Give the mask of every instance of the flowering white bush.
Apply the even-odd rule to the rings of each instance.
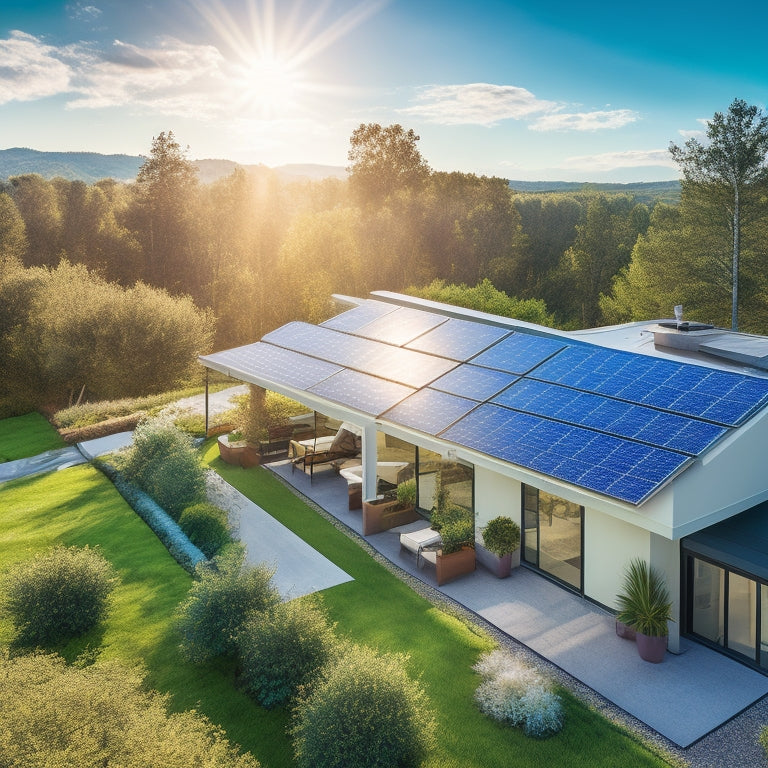
[[[527,736],[544,737],[560,731],[563,725],[562,704],[560,697],[553,693],[549,683],[537,671],[510,655],[498,650],[482,656],[473,668],[485,678],[476,691],[475,699],[482,712],[499,721],[522,727]]]

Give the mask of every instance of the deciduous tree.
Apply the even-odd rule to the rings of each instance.
[[[768,181],[768,115],[756,106],[749,105],[743,100],[735,98],[726,114],[718,112],[707,124],[707,144],[691,137],[682,148],[671,142],[669,149],[682,171],[684,183],[701,188],[710,199],[719,201],[729,213],[732,245],[731,298],[731,328],[738,330],[739,294],[739,281],[742,227],[754,208],[760,205],[760,187]]]

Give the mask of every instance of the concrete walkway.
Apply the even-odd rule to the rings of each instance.
[[[699,644],[684,640],[683,654],[667,654],[663,664],[650,664],[641,660],[633,643],[616,637],[614,616],[523,566],[508,579],[499,580],[481,566],[469,575],[438,588],[431,566],[417,568],[414,556],[400,548],[398,530],[366,537],[369,544],[396,565],[437,589],[548,660],[680,747],[688,747],[768,693],[768,677]],[[346,482],[331,471],[316,472],[314,480],[284,464],[272,464],[269,468],[350,528],[362,536],[361,511],[348,511]]]

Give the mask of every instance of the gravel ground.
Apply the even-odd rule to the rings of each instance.
[[[497,641],[501,647],[524,659],[587,705],[674,766],[697,768],[766,768],[768,764],[765,753],[757,741],[761,728],[768,723],[768,697],[764,698],[744,711],[738,716],[686,749],[680,748],[561,669],[487,622],[481,617],[426,583],[412,576],[384,557],[364,539],[310,499],[299,492],[278,475],[273,475],[294,493],[301,496],[305,503],[364,548],[371,556],[426,599],[462,620],[480,627]]]

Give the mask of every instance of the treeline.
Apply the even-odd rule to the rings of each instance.
[[[201,185],[194,166],[171,132],[158,135],[133,184],[104,180],[94,184],[28,175],[13,177],[0,185],[0,292],[9,290],[9,275],[21,269],[55,270],[62,261],[86,268],[89,275],[127,290],[139,283],[174,297],[187,297],[199,311],[197,352],[204,352],[208,337],[216,350],[251,342],[291,319],[323,320],[332,312],[331,294],[366,295],[370,290],[419,291],[429,286],[458,302],[456,285],[474,289],[473,302],[493,288],[511,297],[507,312],[571,330],[609,323],[671,316],[673,304],[684,303],[687,317],[727,324],[730,255],[727,209],[692,185],[684,185],[680,205],[638,203],[632,196],[588,191],[566,194],[520,194],[511,192],[505,179],[432,171],[417,151],[418,136],[397,126],[361,125],[351,136],[349,180],[285,182],[266,169],[257,175],[240,170],[212,184]],[[768,217],[764,194],[742,225],[742,302],[745,330],[768,330],[768,280],[765,276]],[[17,300],[17,320],[6,310],[0,312],[0,340],[23,337],[16,322],[26,312],[46,317],[59,313],[57,328],[76,303],[77,289],[70,287],[70,300],[41,312],[32,301]],[[55,390],[69,394],[86,384],[86,398],[98,395],[93,384],[70,375]],[[14,285],[43,280],[40,271]],[[28,336],[35,346],[44,335]]]
[[[460,173],[427,172],[419,185],[393,183],[377,200],[362,195],[354,183],[331,179],[315,182],[282,182],[268,170],[256,177],[241,170],[208,186],[199,183],[193,166],[171,133],[158,136],[134,184],[104,180],[94,184],[28,175],[13,177],[0,187],[0,259],[17,258],[24,266],[55,267],[61,259],[88,267],[107,280],[128,287],[139,281],[177,295],[189,295],[199,307],[210,308],[216,319],[216,348],[249,342],[284,321],[300,316],[313,321],[328,314],[330,293],[364,294],[372,289],[401,290],[410,285],[426,285],[433,280],[474,285],[487,276],[497,288],[519,298],[543,299],[559,326],[585,326],[598,321],[598,296],[610,287],[610,279],[628,262],[635,240],[648,229],[649,209],[623,194],[518,195],[511,193],[505,180]],[[373,170],[374,184],[386,179],[383,156]]]

